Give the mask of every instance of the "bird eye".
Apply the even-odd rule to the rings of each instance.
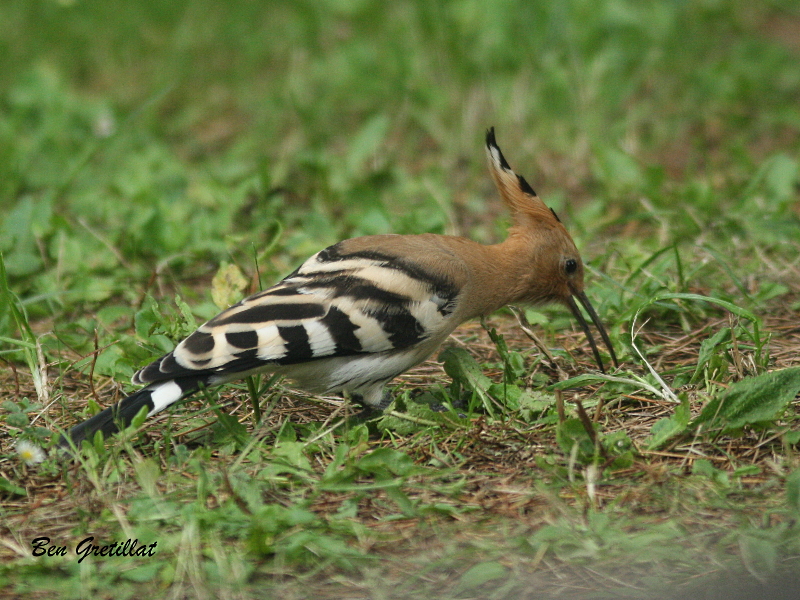
[[[565,272],[568,274],[572,274],[577,270],[578,264],[576,260],[574,259],[568,259],[565,263]]]

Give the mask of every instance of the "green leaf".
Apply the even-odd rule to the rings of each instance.
[[[598,374],[586,373],[556,383],[547,387],[548,391],[565,390],[577,388],[598,383],[603,383],[613,379],[609,379],[609,376]],[[629,382],[633,385],[636,385],[635,382]]]
[[[386,137],[390,123],[388,117],[383,114],[378,114],[369,119],[356,135],[353,137],[349,147],[346,159],[346,169],[348,174],[355,175],[369,157],[376,153],[379,146]]]
[[[676,408],[674,414],[670,417],[661,419],[654,424],[651,429],[651,436],[647,443],[647,448],[651,451],[662,446],[671,439],[685,432],[688,427],[690,420],[690,410],[687,394],[679,394],[680,403]]]
[[[100,351],[95,358],[93,371],[96,376],[107,376],[114,377],[123,374],[130,374],[131,368],[125,361],[124,351],[120,346],[115,344],[107,347]]]
[[[644,185],[644,177],[641,167],[634,157],[619,149],[609,146],[603,146],[598,149],[595,168],[596,175],[607,184],[617,189],[636,189]]]
[[[4,336],[0,336],[0,342],[2,342],[17,346],[31,350],[36,350],[36,344],[17,339]]]
[[[651,436],[647,444],[647,450],[653,450],[657,449],[674,437],[682,433],[685,429],[685,425],[682,425],[672,417],[663,418],[654,423],[651,429]]]
[[[248,436],[246,427],[234,417],[216,408],[213,408],[218,419],[218,427],[214,428],[219,437],[220,441],[230,439],[234,440],[238,445],[244,445],[247,441]]]
[[[12,318],[16,325],[22,339],[20,344],[27,365],[33,375],[35,385],[38,393],[40,386],[40,376],[38,368],[38,359],[36,355],[36,350],[38,343],[31,327],[24,307],[17,296],[11,291],[9,284],[3,255],[0,251],[0,309],[4,307],[9,310]]]
[[[468,569],[461,577],[458,583],[458,592],[462,592],[473,589],[491,581],[504,578],[509,571],[497,561],[491,561],[489,562],[479,563]]]
[[[448,347],[440,354],[439,360],[443,362],[445,371],[453,380],[469,390],[477,394],[489,414],[494,416],[494,404],[488,391],[493,382],[482,372],[480,366],[470,354],[462,348]]]
[[[758,535],[742,535],[739,539],[739,545],[742,559],[748,571],[755,577],[760,579],[774,572],[778,556],[776,545],[772,540],[763,538]]]
[[[515,385],[510,383],[494,383],[489,386],[487,392],[500,401],[509,409],[516,410],[520,407],[520,401],[526,392],[522,389]]]
[[[785,200],[794,199],[796,192],[796,184],[798,180],[798,163],[788,155],[781,153],[773,157],[768,162],[768,168],[765,175],[766,182],[766,187],[774,198],[778,200]]]
[[[138,429],[143,425],[147,418],[148,412],[149,412],[147,407],[143,406],[132,419],[129,427],[133,429]]]
[[[305,444],[301,442],[291,441],[281,441],[275,447],[272,452],[272,457],[279,457],[283,459],[290,465],[298,469],[306,471],[311,471],[311,465],[309,460],[304,453],[305,448]]]
[[[490,390],[497,398],[503,398],[502,392],[504,391],[507,397],[506,405],[518,410],[521,418],[527,422],[532,422],[541,416],[544,412],[555,404],[555,396],[538,390],[525,390],[513,385],[507,385],[503,391],[502,384],[494,384]],[[495,394],[494,389],[496,385],[500,389],[501,395]]]
[[[179,330],[178,328],[179,337],[189,335],[197,329],[197,323],[191,311],[191,309],[188,305],[180,296],[176,296],[175,301],[176,305],[179,309],[183,318],[183,323],[178,323]],[[182,331],[180,328],[182,325]]]
[[[571,418],[559,423],[556,430],[556,440],[563,452],[568,455],[572,452],[573,447],[578,443],[578,448],[579,456],[582,461],[589,460],[595,455],[595,447],[581,420],[576,418]]]
[[[459,379],[468,389],[475,390],[487,390],[492,385],[492,381],[484,374],[480,366],[470,354],[462,348],[450,347],[444,350],[439,358],[444,364],[444,368],[447,374],[455,379]]]
[[[708,363],[717,352],[717,348],[722,344],[729,342],[731,337],[731,330],[727,327],[723,327],[711,337],[702,341],[700,348],[695,371],[690,381],[692,383],[696,383],[702,374],[704,366]]]
[[[228,308],[243,298],[248,282],[237,265],[223,263],[213,278],[211,294],[214,304],[221,310]]]
[[[410,498],[401,490],[400,485],[385,488],[385,492],[389,498],[393,500],[397,505],[398,507],[406,517],[412,517],[416,515],[416,510],[414,505]]]
[[[509,352],[506,341],[503,336],[499,334],[495,328],[486,326],[483,320],[481,322],[490,338],[493,343],[494,343],[500,357],[504,362],[507,360]]]
[[[17,428],[22,429],[26,428],[29,424],[29,418],[24,413],[18,412],[14,412],[7,415],[6,420],[6,425]]]
[[[748,378],[733,384],[719,395],[708,403],[694,422],[693,426],[704,424],[706,428],[717,429],[727,432],[757,423],[769,422],[779,417],[800,390],[800,367],[795,367]]]
[[[686,293],[667,293],[660,294],[650,300],[647,304],[653,304],[667,299],[686,300],[707,302],[718,305],[736,315],[749,320],[755,323],[760,323],[760,320],[752,312],[737,306],[727,301],[718,298],[696,294]]]
[[[121,577],[127,580],[139,583],[151,581],[157,576],[164,564],[161,561],[155,560],[154,561],[137,566],[129,570],[124,570],[120,573]]]
[[[451,412],[443,412],[432,410],[432,406],[442,405],[442,398],[431,393],[426,392],[412,400],[406,397],[406,393],[402,394],[405,398],[400,398],[396,400],[404,400],[402,412],[398,412],[394,410],[388,410],[375,422],[379,431],[388,432],[399,435],[410,435],[421,430],[437,426],[452,428],[458,417]]]
[[[602,436],[601,442],[606,449],[609,455],[617,457],[612,462],[610,466],[614,469],[618,469],[629,468],[633,463],[634,458],[632,449],[633,444],[629,436],[624,430],[622,430]]]
[[[721,485],[725,486],[729,486],[729,478],[728,473],[722,470],[715,468],[709,459],[699,459],[693,462],[692,469],[693,474],[704,476]]]
[[[160,469],[157,463],[151,458],[147,458],[133,464],[137,479],[143,490],[151,497],[159,496],[156,484],[160,475]]]
[[[798,516],[800,516],[800,469],[796,469],[786,477],[786,492],[787,502],[791,510]]]
[[[27,494],[25,489],[14,484],[4,477],[0,477],[0,490],[12,494],[20,496],[26,496]]]
[[[762,470],[758,465],[745,465],[747,466],[740,467],[734,470],[731,474],[732,477],[739,477],[754,476],[760,474]]]
[[[258,507],[253,513],[248,529],[248,544],[252,551],[265,554],[273,553],[279,540],[278,536],[283,532],[301,526],[297,533],[315,535],[311,528],[318,522],[317,516],[313,513],[297,506],[285,507],[278,504],[269,504]],[[291,543],[291,535],[283,543]]]
[[[389,448],[379,448],[360,459],[357,464],[358,468],[369,473],[381,473],[387,470],[393,474],[399,476],[404,476],[409,474],[414,468],[413,460],[405,453]]]

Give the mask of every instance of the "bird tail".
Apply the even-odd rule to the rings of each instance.
[[[202,384],[206,383],[207,377],[191,377],[164,381],[152,384],[126,397],[115,405],[108,408],[70,429],[66,436],[61,439],[59,445],[63,447],[68,447],[71,440],[78,448],[84,439],[91,440],[97,431],[102,432],[103,436],[107,437],[130,425],[134,418],[143,407],[147,407],[149,417],[197,391]]]

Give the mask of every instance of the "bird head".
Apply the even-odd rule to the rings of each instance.
[[[521,253],[525,270],[524,276],[520,278],[519,301],[534,304],[557,302],[568,306],[585,333],[599,368],[605,373],[605,368],[592,332],[578,305],[585,309],[608,350],[614,365],[618,367],[618,360],[606,330],[584,291],[584,264],[572,238],[554,211],[546,206],[526,180],[512,170],[496,142],[494,128],[489,128],[486,137],[486,149],[490,172],[499,191],[513,218],[513,224],[509,231],[510,247]]]

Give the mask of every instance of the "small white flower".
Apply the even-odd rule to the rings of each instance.
[[[27,440],[19,440],[15,447],[16,451],[20,458],[26,465],[31,466],[41,463],[45,460],[45,454],[41,447]]]

